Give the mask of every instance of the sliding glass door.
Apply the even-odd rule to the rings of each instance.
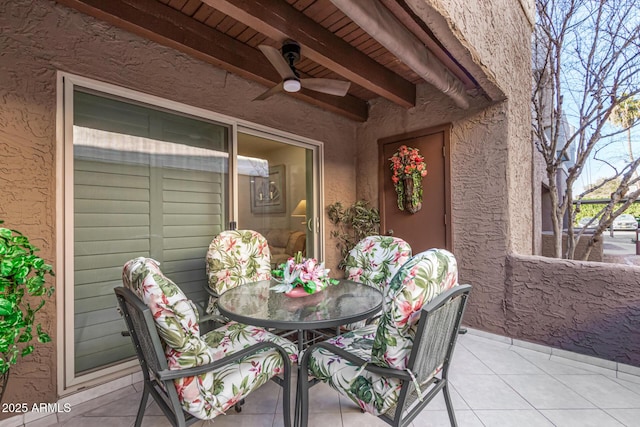
[[[75,376],[131,358],[134,353],[129,338],[121,335],[123,324],[116,307],[113,288],[120,285],[123,263],[138,256],[150,257],[160,262],[163,272],[177,282],[186,294],[196,302],[205,299],[205,254],[212,237],[224,229],[229,213],[228,175],[229,151],[229,127],[201,119],[148,107],[79,89],[73,95],[73,215],[68,218],[73,234],[73,367]]]
[[[238,159],[249,158],[260,164],[260,168],[249,171],[238,168],[238,228],[257,230],[266,237],[272,254],[272,264],[276,265],[299,252],[306,256],[318,256],[315,244],[317,223],[316,206],[314,194],[314,177],[317,169],[314,165],[316,147],[310,146],[282,139],[278,140],[266,134],[245,132],[240,131],[237,138]]]
[[[63,326],[60,374],[64,390],[78,389],[88,382],[121,375],[123,367],[135,367],[134,353],[129,337],[123,337],[124,322],[117,310],[113,288],[122,284],[122,266],[134,257],[150,257],[160,262],[160,268],[197,304],[207,301],[206,287],[205,256],[212,238],[223,230],[235,227],[261,231],[267,238],[273,254],[273,265],[282,262],[299,251],[308,256],[321,257],[317,236],[319,232],[320,181],[319,168],[322,146],[309,141],[301,142],[293,136],[267,132],[210,112],[75,76],[64,75],[62,80],[63,144],[59,157],[61,184],[59,220],[63,254],[57,270],[63,279],[61,292],[64,296],[60,313]]]

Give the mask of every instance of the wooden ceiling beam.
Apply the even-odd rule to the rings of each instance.
[[[234,39],[174,9],[155,0],[55,0],[59,3],[143,37],[163,45],[168,46],[244,78],[253,80],[268,87],[281,83],[281,78],[260,51]],[[306,102],[358,121],[366,121],[368,114],[367,102],[353,96],[338,97],[302,91],[291,95]]]
[[[458,107],[466,110],[469,106],[469,100],[464,86],[425,46],[416,36],[412,33],[387,9],[377,0],[330,0],[333,4],[349,17],[365,31],[423,79],[452,99]]]
[[[415,85],[383,66],[285,2],[277,0],[201,0],[206,4],[226,14],[274,40],[281,42],[287,39],[293,39],[302,46],[302,55],[355,83],[405,108],[409,108],[415,106]]]

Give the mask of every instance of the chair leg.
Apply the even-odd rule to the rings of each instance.
[[[445,380],[446,382],[442,389],[443,391],[446,406],[451,426],[453,427],[457,427],[457,424],[454,411],[452,405],[448,387],[448,382],[449,381]]]
[[[145,382],[143,390],[143,393],[137,414],[134,426],[136,427],[140,427],[142,423],[143,416],[146,409],[146,405],[148,400],[149,392],[148,386]]]
[[[296,414],[297,420],[297,426],[302,427],[306,427],[308,423],[308,414],[309,386],[307,377],[306,366],[303,366],[298,373],[298,398],[300,399],[299,406],[298,410]]]
[[[284,374],[284,382],[282,387],[283,397],[283,418],[285,427],[291,427],[291,367],[292,366],[288,359],[285,361]]]
[[[238,413],[240,413],[242,410],[242,405],[244,405],[245,401],[245,399],[241,399],[241,400],[237,402],[234,406],[235,411]]]
[[[299,361],[298,380],[298,385],[297,394],[300,401],[296,413],[296,426],[303,427],[307,427],[308,423],[309,403],[309,392],[310,384],[308,376],[309,370],[308,365],[310,353],[308,348],[304,354],[301,361]]]

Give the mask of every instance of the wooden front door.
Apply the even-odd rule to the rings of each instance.
[[[414,254],[433,248],[452,249],[450,218],[449,141],[450,124],[379,140],[379,158],[381,233],[401,238],[410,244]],[[423,179],[423,200],[421,210],[413,214],[400,210],[397,205],[397,197],[391,177],[390,159],[402,144],[417,149],[425,159],[428,174]]]

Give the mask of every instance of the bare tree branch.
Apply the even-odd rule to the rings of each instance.
[[[536,0],[537,24],[533,42],[532,136],[534,145],[545,165],[546,180],[549,187],[551,207],[550,212],[555,240],[555,256],[573,258],[577,239],[584,233],[584,229],[574,233],[573,224],[575,217],[573,187],[591,159],[597,159],[603,147],[611,143],[614,137],[639,124],[640,120],[633,118],[624,123],[623,129],[613,127],[610,120],[618,114],[620,104],[640,93],[640,51],[638,47],[640,36],[640,2],[632,0],[618,0],[614,2],[599,0]],[[600,223],[594,235],[590,237],[589,248],[600,239],[603,231],[623,211],[623,207],[640,196],[640,190],[630,191],[630,187],[638,183],[636,171],[639,165],[631,153],[627,164],[621,168],[611,159],[601,159],[603,165],[609,165],[611,176],[603,182],[620,182],[619,187],[611,194],[611,201],[599,214]],[[567,250],[563,255],[562,238],[565,226],[569,237]],[[588,196],[595,188],[590,188],[576,196],[578,200]],[[567,158],[571,158],[576,163],[567,165]],[[626,196],[622,207],[616,204]]]

